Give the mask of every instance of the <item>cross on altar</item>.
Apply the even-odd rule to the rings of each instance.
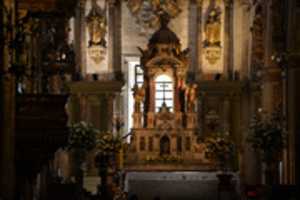
[[[162,87],[163,97],[163,104],[164,104],[166,99],[165,95],[167,87],[168,87],[168,83],[163,82],[163,83],[160,84],[161,89]]]

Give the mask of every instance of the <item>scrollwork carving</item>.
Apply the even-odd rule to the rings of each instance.
[[[160,22],[159,17],[162,13],[168,14],[171,18],[175,18],[181,11],[178,4],[176,0],[127,0],[127,5],[129,9],[133,16],[137,17],[137,23],[141,25],[144,29],[150,29],[157,28]]]

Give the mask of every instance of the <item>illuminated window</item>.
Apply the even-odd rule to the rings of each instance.
[[[173,112],[173,82],[171,78],[167,75],[159,75],[155,80],[155,108],[156,112],[158,112],[163,104],[164,102],[171,112],[172,110]]]

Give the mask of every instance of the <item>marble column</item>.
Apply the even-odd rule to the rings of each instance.
[[[122,18],[121,20],[122,12],[121,5],[122,7],[122,1],[120,0],[116,0],[114,11],[114,53],[114,72],[116,77],[115,78],[120,81],[120,78],[122,78],[122,50],[121,45],[122,41],[121,34],[121,26]]]
[[[228,96],[225,96],[223,104],[223,124],[224,128],[223,126],[224,131],[229,132],[229,134],[231,130],[230,129],[230,116],[231,118],[230,112],[231,114],[230,110],[231,110],[229,98]]]
[[[75,43],[74,41],[76,56],[76,71],[82,73],[82,75],[85,75],[86,73],[86,46],[85,39],[86,41],[85,26],[85,12],[86,0],[81,0],[79,1],[75,11],[75,21],[74,19],[75,27]]]
[[[15,79],[14,75],[9,73],[10,68],[13,60],[13,53],[11,48],[10,50],[9,44],[14,35],[15,7],[15,0],[4,0],[2,2],[6,9],[11,15],[10,19],[6,12],[0,12],[0,21],[4,24],[8,26],[12,26],[12,29],[10,30],[5,26],[1,26],[0,37],[4,36],[1,41],[3,45],[0,45],[1,51],[0,60],[0,95],[0,154],[0,198],[6,200],[14,199],[15,195]],[[1,11],[3,11],[1,7]]]
[[[108,40],[108,50],[109,48],[108,57],[108,63],[109,67],[108,68],[109,72],[115,73],[114,74],[116,79],[120,80],[118,79],[122,78],[121,73],[122,69],[121,68],[122,64],[121,53],[121,1],[117,0],[109,0],[108,3],[108,31],[109,35]]]
[[[253,185],[261,183],[261,174],[259,173],[261,170],[260,159],[258,155],[247,141],[248,130],[251,118],[256,111],[257,107],[259,106],[257,102],[261,95],[259,91],[254,91],[250,88],[242,95],[241,118],[241,127],[242,131],[241,146],[241,158],[240,165],[241,167],[240,172],[241,180],[241,184],[249,184]]]
[[[195,62],[197,66],[196,75],[196,80],[200,80],[202,79],[201,74],[202,76],[202,55],[203,51],[202,32],[202,0],[198,0],[197,3],[197,34],[196,47],[197,45],[196,51],[196,55],[197,59]]]
[[[108,121],[107,120],[108,127],[108,131],[113,131],[114,119],[113,120],[114,115],[113,117],[114,109],[114,101],[115,95],[113,94],[109,94],[107,95],[108,103],[107,101],[108,105],[107,103],[108,111],[108,117],[107,115]]]
[[[189,30],[189,37],[190,61],[190,65],[188,71],[189,74],[194,76],[197,75],[198,70],[198,57],[197,53],[198,45],[194,45],[198,43],[197,39],[198,33],[198,7],[197,2],[193,1],[190,1],[189,4],[189,26],[188,24]],[[197,77],[192,77],[195,78]]]
[[[233,4],[232,0],[225,0],[224,3],[225,8],[224,27],[224,75],[227,79],[231,80],[233,77],[233,54],[234,56],[233,47]]]
[[[147,127],[149,128],[153,128],[154,126],[154,122],[155,106],[155,82],[154,77],[152,74],[149,78],[149,109],[147,115]]]
[[[292,184],[299,183],[299,157],[298,153],[299,151],[300,117],[300,104],[299,106],[300,96],[297,87],[300,83],[300,67],[295,63],[295,66],[290,67],[288,73],[287,96],[287,109],[288,115],[287,117],[288,121],[287,128],[288,126],[287,152],[286,156],[287,156],[286,160],[287,160],[285,167],[285,178],[287,184]],[[298,64],[299,66],[299,58],[298,60]]]

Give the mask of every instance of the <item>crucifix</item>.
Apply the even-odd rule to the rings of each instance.
[[[168,87],[167,83],[164,82],[160,84],[161,89],[162,87],[163,97],[163,104],[161,105],[165,104],[166,97],[165,96],[167,86]]]

